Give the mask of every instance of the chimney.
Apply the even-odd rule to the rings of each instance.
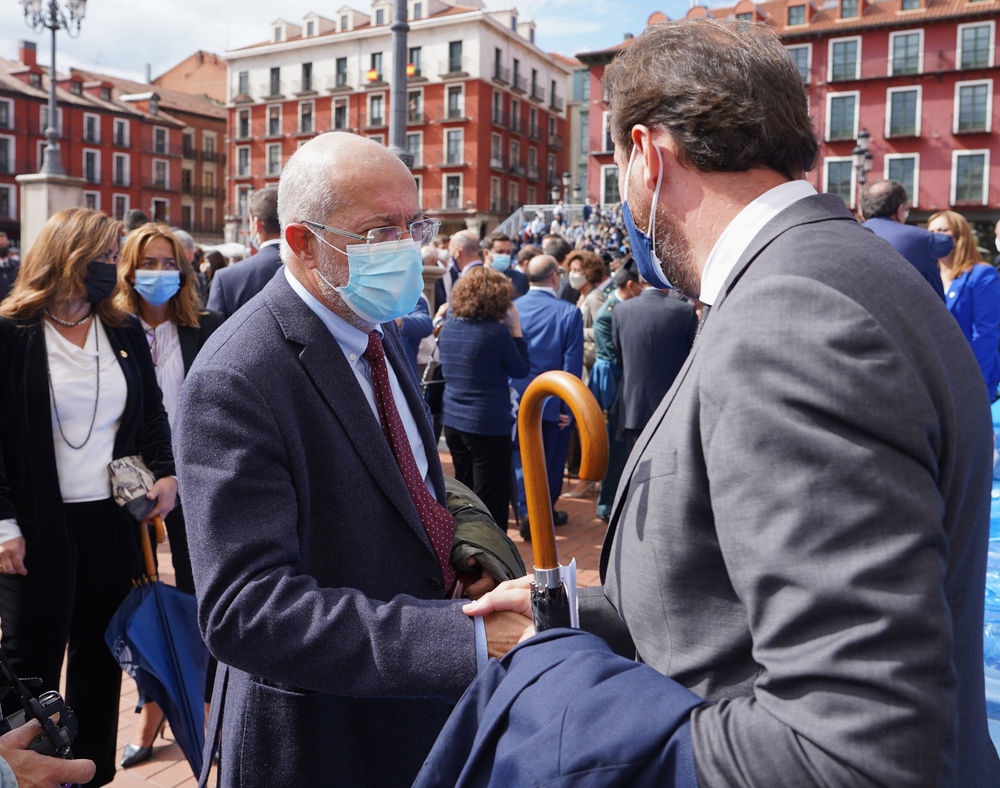
[[[27,66],[33,66],[37,64],[36,55],[36,46],[35,42],[21,40],[19,43],[19,58],[20,62]]]

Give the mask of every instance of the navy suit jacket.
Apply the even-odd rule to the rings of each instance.
[[[946,305],[958,322],[976,357],[985,380],[988,395],[991,401],[995,399],[1000,378],[1000,300],[1000,274],[989,264],[977,264],[969,271],[953,280],[948,289]]]
[[[942,233],[932,233],[922,228],[904,224],[888,218],[878,217],[865,221],[863,225],[887,242],[900,254],[916,268],[943,301],[944,295],[938,265],[938,259],[947,256],[954,244],[952,237]]]
[[[674,788],[698,788],[688,719],[690,711],[702,703],[698,696],[642,663],[616,656],[601,638],[579,630],[555,629],[544,632],[517,646],[500,661],[492,660],[457,706],[412,788],[476,788],[486,785],[523,788],[566,786],[670,786]]]
[[[240,308],[264,288],[281,267],[279,244],[272,244],[264,247],[254,255],[239,263],[217,270],[212,279],[206,308],[220,313],[224,320],[229,318]]]
[[[504,272],[512,282],[514,293],[513,298],[517,299],[527,293],[529,289],[529,284],[527,275],[512,267],[508,269]]]
[[[648,287],[637,297],[618,303],[612,316],[612,337],[618,362],[624,371],[618,390],[619,421],[623,429],[642,430],[672,384],[687,357],[693,342],[697,324],[694,307],[668,291]]]
[[[409,314],[402,317],[402,323],[399,329],[402,336],[407,357],[415,374],[418,370],[417,356],[422,339],[430,335],[434,331],[426,297],[422,295],[418,299],[416,306]]]
[[[457,268],[452,262],[449,266],[444,275],[435,282],[434,301],[434,314],[436,314],[440,307],[449,300],[450,288],[458,280],[460,273]],[[450,286],[446,289],[445,282],[446,278],[450,280]]]
[[[525,377],[511,380],[511,384],[520,396],[534,378],[543,372],[553,370],[563,370],[580,377],[583,365],[583,327],[582,314],[578,308],[556,297],[550,288],[533,289],[516,301],[524,338],[527,342],[530,361],[530,373]],[[549,398],[543,410],[543,421],[558,421],[562,402],[556,398]],[[569,413],[568,407],[562,404],[563,412]]]
[[[175,441],[202,632],[220,666],[213,709],[222,705],[222,784],[226,786],[385,785],[410,785],[446,718],[450,707],[477,672],[474,626],[457,601],[445,600],[437,558],[378,421],[342,350],[320,319],[292,289],[281,275],[214,333],[199,354],[182,388]],[[384,324],[384,348],[419,427],[437,497],[444,502],[443,477],[427,412],[394,322]]]

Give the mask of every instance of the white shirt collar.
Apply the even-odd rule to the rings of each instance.
[[[274,239],[270,239],[262,242],[258,248],[258,252],[264,248],[268,246],[276,245],[280,245],[281,241],[281,238],[276,238]]]
[[[769,221],[792,204],[806,197],[816,194],[815,188],[805,180],[793,180],[772,188],[747,205],[731,222],[719,237],[709,256],[702,273],[699,300],[703,303],[711,305],[715,304],[725,283],[733,269],[760,229]]]

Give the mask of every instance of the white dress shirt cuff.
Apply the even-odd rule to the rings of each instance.
[[[2,543],[23,536],[21,531],[15,518],[0,520],[0,543]],[[485,643],[485,634],[484,641]]]
[[[489,659],[484,618],[477,616],[473,618],[475,628],[475,638],[477,662],[477,671],[480,672],[487,666]]]

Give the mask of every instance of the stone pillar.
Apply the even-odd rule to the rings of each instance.
[[[483,215],[477,213],[476,215],[468,217],[465,220],[468,229],[476,233],[477,237],[482,238],[483,236],[483,228],[486,223],[486,220]]]
[[[53,214],[70,207],[78,207],[82,205],[82,192],[87,181],[82,178],[37,173],[18,175],[16,179],[20,186],[20,252],[23,257],[38,235],[43,226]]]
[[[433,318],[434,314],[434,291],[436,282],[446,273],[447,269],[439,266],[425,266],[423,268],[423,292],[427,299],[430,306],[431,317]]]

